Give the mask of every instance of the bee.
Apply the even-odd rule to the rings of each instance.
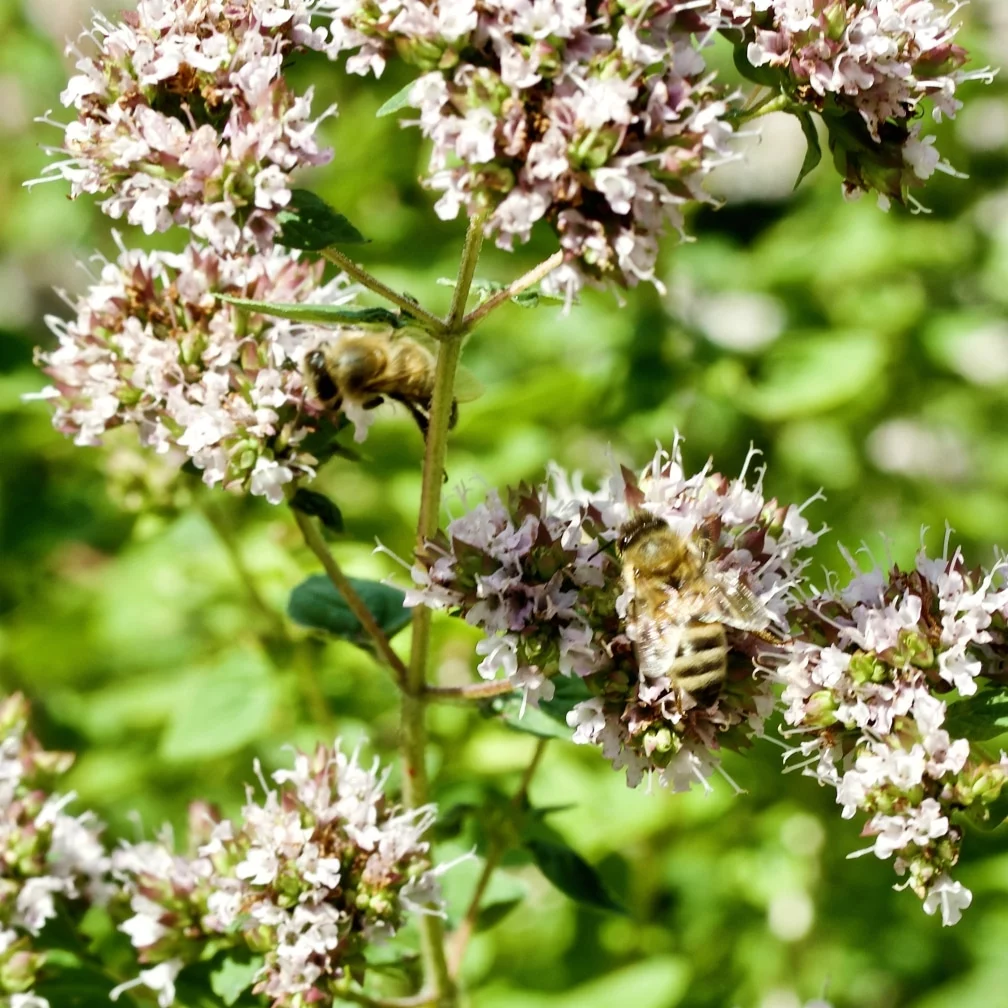
[[[631,596],[626,620],[634,645],[641,677],[648,679],[664,677],[689,694],[713,700],[726,677],[729,648],[725,627],[751,632],[771,641],[775,639],[766,631],[772,620],[768,610],[735,570],[717,570],[711,563],[712,541],[700,531],[684,536],[674,532],[665,520],[648,512],[639,512],[621,526],[617,541],[624,583]]]
[[[415,329],[408,335],[391,330],[380,331],[353,329],[337,333],[306,355],[304,368],[311,394],[329,411],[338,411],[346,400],[370,410],[388,399],[401,403],[407,408],[425,439],[428,430],[435,375],[435,356],[431,348],[433,341]],[[459,368],[448,428],[456,426],[459,403],[472,400],[483,391],[478,382],[465,368]]]

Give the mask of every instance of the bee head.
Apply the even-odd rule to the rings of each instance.
[[[616,542],[619,555],[623,554],[644,535],[654,531],[668,528],[668,523],[663,519],[647,511],[638,511],[620,527]]]

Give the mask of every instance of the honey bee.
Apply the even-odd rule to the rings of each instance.
[[[675,533],[666,521],[648,512],[639,512],[621,526],[616,544],[623,566],[623,581],[631,596],[626,620],[634,645],[641,676],[647,680],[667,676],[673,684],[690,694],[713,700],[726,676],[729,649],[725,627],[730,627],[756,634],[765,639],[774,640],[767,630],[772,618],[762,602],[742,580],[737,571],[716,569],[711,563],[712,540],[698,531],[686,536]]]
[[[435,375],[435,355],[428,344],[434,342],[415,330],[408,335],[390,330],[378,331],[355,329],[338,333],[306,355],[304,368],[311,394],[328,410],[337,411],[347,400],[368,409],[374,408],[387,398],[407,407],[425,439],[428,430]],[[465,368],[459,368],[449,422],[449,429],[457,423],[458,403],[472,400],[482,393],[482,389],[477,380]]]

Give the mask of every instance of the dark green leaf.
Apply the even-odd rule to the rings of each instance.
[[[822,148],[815,122],[810,112],[806,111],[794,112],[800,123],[803,133],[807,142],[807,151],[795,185],[796,190],[808,175],[818,167],[822,159]]]
[[[409,95],[416,81],[411,81],[380,106],[376,113],[376,117],[384,117],[395,113],[409,105]]]
[[[325,575],[314,575],[303,582],[292,591],[288,604],[288,613],[293,620],[303,626],[325,631],[364,647],[370,647],[370,639],[339,593]],[[350,578],[352,586],[389,638],[401,630],[409,623],[411,611],[403,606],[404,594],[397,588],[369,580]]]
[[[345,529],[342,514],[338,506],[329,498],[325,494],[305,488],[299,488],[289,503],[292,508],[310,516],[319,518],[323,525],[332,532],[339,533]]]
[[[348,219],[326,203],[322,198],[307,190],[296,189],[292,190],[290,203],[276,217],[282,228],[276,244],[291,248],[318,251],[334,245],[363,244],[367,241]]]
[[[255,976],[264,963],[261,957],[241,957],[235,955],[226,957],[210,976],[210,985],[213,992],[219,996],[226,1006],[233,1006],[242,994],[251,987]]]
[[[1008,733],[1008,690],[988,689],[970,697],[964,698],[948,706],[944,727],[953,738],[965,738],[971,741],[984,741]]]
[[[321,304],[274,303],[223,295],[218,295],[223,301],[260,314],[313,324],[337,326],[349,325],[354,326],[373,325],[385,327],[400,328],[409,323],[402,314],[380,307],[350,307],[345,305]]]
[[[517,897],[495,902],[479,908],[474,929],[477,933],[491,929],[499,923],[523,902],[524,897]]]
[[[543,875],[558,889],[574,901],[592,908],[623,913],[624,909],[610,894],[594,868],[569,846],[555,840],[551,842],[538,837],[524,841],[526,846]]]
[[[754,83],[769,87],[776,88],[780,82],[780,73],[769,66],[755,67],[748,59],[748,43],[743,40],[735,45],[733,51],[733,61],[738,72],[745,78]]]

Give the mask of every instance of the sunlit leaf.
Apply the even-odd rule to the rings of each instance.
[[[210,985],[213,992],[219,996],[225,1005],[232,1006],[238,1001],[242,994],[250,988],[256,975],[263,965],[263,958],[245,955],[243,958],[236,954],[227,956],[210,975]]]
[[[278,685],[266,660],[260,653],[248,649],[230,653],[218,662],[205,667],[197,678],[189,677],[187,689],[179,692],[171,717],[161,739],[160,752],[163,759],[173,762],[215,758],[238,750],[266,734],[279,702]]]
[[[400,328],[409,322],[401,313],[378,307],[354,307],[346,305],[309,303],[275,303],[218,294],[221,300],[255,313],[311,324],[338,326],[374,326]]]
[[[380,106],[376,113],[376,117],[384,117],[395,113],[408,106],[410,93],[414,87],[415,81],[411,81],[402,88]]]
[[[965,738],[971,741],[985,741],[1008,732],[1008,690],[998,689],[987,689],[970,697],[966,697],[948,705],[945,721],[943,726],[953,738]]]
[[[322,198],[307,190],[293,189],[289,204],[277,214],[277,220],[281,227],[280,235],[276,238],[277,244],[290,248],[317,251],[333,246],[367,243],[367,240],[347,218],[330,206]]]

